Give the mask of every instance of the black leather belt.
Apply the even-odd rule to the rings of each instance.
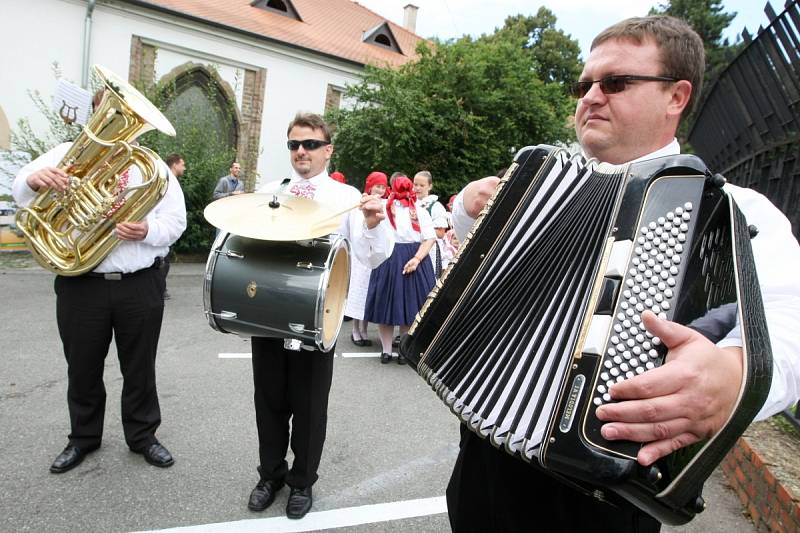
[[[105,273],[95,272],[89,272],[82,275],[85,276],[95,278],[103,278],[103,279],[116,281],[136,275],[151,269],[159,269],[164,263],[164,259],[161,257],[157,257],[151,266],[130,273],[116,272],[109,272]]]

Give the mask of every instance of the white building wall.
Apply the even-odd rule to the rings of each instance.
[[[158,48],[155,74],[160,77],[186,61],[215,65],[222,78],[231,85],[241,106],[244,69],[263,68],[267,71],[259,155],[257,167],[261,182],[287,177],[291,169],[285,144],[286,127],[298,110],[322,113],[328,84],[344,87],[359,80],[361,70],[359,66],[262,40],[228,32],[157,12],[143,10],[122,2],[101,1],[93,12],[90,64],[102,64],[127,80],[130,61],[131,38],[136,35]],[[46,125],[27,94],[28,90],[39,90],[48,102],[56,84],[51,65],[57,61],[64,79],[80,84],[86,2],[78,0],[0,0],[0,103],[13,126],[22,117],[28,118],[35,130],[43,131]]]

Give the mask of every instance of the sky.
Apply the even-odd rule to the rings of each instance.
[[[493,32],[495,28],[500,27],[507,16],[519,14],[533,15],[543,5],[556,15],[558,28],[578,40],[585,61],[592,38],[605,28],[618,21],[628,17],[646,15],[650,8],[659,4],[662,0],[545,0],[538,2],[518,0],[357,0],[358,3],[402,26],[404,6],[410,3],[420,7],[417,16],[417,34],[423,37],[436,37],[447,39],[469,34],[475,36]],[[723,0],[724,12],[737,12],[737,16],[723,35],[733,42],[744,27],[754,36],[760,24],[766,27],[768,20],[763,11],[766,0]],[[772,0],[773,7],[778,14],[783,10],[783,0]]]

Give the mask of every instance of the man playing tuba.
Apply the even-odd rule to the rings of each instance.
[[[169,451],[157,440],[155,433],[161,422],[155,375],[155,362],[164,306],[165,277],[160,270],[170,247],[186,229],[186,212],[183,194],[177,179],[157,157],[153,164],[168,175],[168,187],[164,196],[141,221],[117,220],[113,233],[121,242],[90,271],[76,276],[57,275],[54,283],[56,295],[56,318],[68,368],[68,406],[71,427],[66,448],[58,455],[50,468],[51,473],[63,473],[77,466],[87,455],[101,445],[106,395],[103,379],[104,360],[113,334],[124,381],[121,400],[122,422],[126,441],[131,451],[142,454],[149,464],[167,468],[175,462]],[[65,192],[71,179],[60,164],[73,143],[64,143],[50,150],[21,169],[14,180],[12,193],[20,207],[29,205],[47,189]],[[144,181],[138,165],[131,165],[117,177],[117,187],[135,187]],[[122,206],[116,201],[104,216],[111,218]]]

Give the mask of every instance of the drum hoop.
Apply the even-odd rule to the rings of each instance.
[[[331,245],[325,264],[325,270],[324,274],[320,276],[315,307],[315,344],[322,352],[328,352],[335,343],[343,324],[343,320],[340,321],[336,331],[332,338],[334,339],[333,344],[327,345],[323,342],[324,308],[324,301],[327,291],[325,288],[328,284],[334,260],[339,250],[344,247],[349,257],[351,251],[349,242],[342,235],[332,234],[327,237]],[[345,293],[342,309],[346,308],[347,298],[347,293]],[[347,279],[349,279],[349,270],[347,274]]]
[[[211,247],[206,264],[203,287],[203,298],[204,312],[208,321],[210,326],[215,330],[224,333],[229,333],[218,324],[212,313],[213,312],[211,298],[212,283],[218,258],[218,252],[231,234],[227,232],[220,231]]]

